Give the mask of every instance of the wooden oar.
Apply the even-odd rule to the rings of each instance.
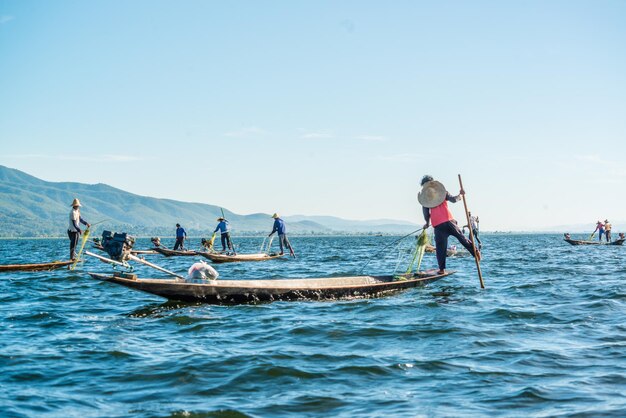
[[[163,268],[147,261],[141,258],[135,256],[131,254],[130,256],[129,254],[129,259],[143,264],[173,276],[184,281],[187,279],[183,276],[176,273]]]
[[[470,239],[475,255],[477,251],[474,240],[474,237],[470,222],[470,218],[467,204],[465,194],[462,195],[464,206],[465,212],[467,220],[467,224],[469,227]],[[484,289],[485,287],[482,276],[481,268],[480,267],[480,263],[477,257],[475,256],[475,260],[481,287]],[[462,182],[461,176],[459,173],[458,177],[460,185],[461,190],[464,190]]]

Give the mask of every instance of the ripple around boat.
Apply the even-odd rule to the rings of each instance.
[[[327,300],[377,297],[409,288],[422,286],[453,274],[453,270],[442,274],[437,274],[436,270],[430,270],[413,275],[388,276],[358,276],[323,278],[280,279],[264,280],[217,280],[199,283],[193,283],[163,279],[136,278],[135,275],[116,274],[112,275],[89,273],[92,278],[117,284],[170,299],[191,302],[202,302],[212,304],[239,304],[278,301],[309,300]]]
[[[73,262],[71,259],[66,261],[57,261],[45,263],[29,264],[0,265],[0,272],[19,271],[39,271],[52,270],[60,268],[71,265]]]
[[[238,262],[265,261],[278,258],[284,257],[286,255],[260,253],[250,254],[223,254],[212,252],[197,252],[197,256],[198,255],[202,256],[208,259],[215,263]]]
[[[607,243],[599,241],[578,240],[568,239],[564,239],[564,241],[570,244],[575,246],[582,245],[612,245],[614,246],[623,245],[625,239],[618,239],[618,240]]]

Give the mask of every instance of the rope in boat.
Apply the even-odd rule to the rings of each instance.
[[[420,228],[407,234],[386,246],[381,250],[373,256],[368,259],[368,260],[359,272],[360,275],[373,259],[379,256],[390,247],[395,246],[403,240],[408,237],[420,231],[424,231],[424,228]]]

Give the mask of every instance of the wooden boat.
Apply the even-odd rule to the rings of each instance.
[[[615,241],[608,243],[598,241],[578,240],[569,239],[565,239],[563,240],[569,243],[569,244],[577,246],[580,245],[623,245],[625,239],[619,239]]]
[[[149,250],[131,250],[131,254],[136,255],[144,255],[157,254],[157,252],[154,248]],[[93,243],[92,246],[97,249],[103,251],[105,251],[103,246],[101,244]]]
[[[135,275],[122,274],[107,275],[95,273],[89,273],[92,278],[117,284],[172,300],[192,302],[202,302],[212,304],[239,304],[278,301],[307,300],[331,300],[351,298],[367,298],[381,296],[405,289],[422,286],[455,273],[451,271],[439,275],[435,269],[412,275],[388,276],[358,276],[323,278],[256,280],[217,280],[198,283],[161,279],[136,278]]]
[[[60,268],[71,265],[73,262],[71,259],[66,261],[56,261],[47,263],[29,264],[0,265],[0,272],[17,271],[43,271],[52,270]]]
[[[167,257],[174,256],[194,256],[199,254],[195,251],[191,250],[183,250],[185,251],[177,250],[173,250],[160,247],[155,247],[154,250],[155,251]]]
[[[250,254],[222,254],[214,252],[202,252],[198,251],[197,254],[206,258],[210,260],[215,263],[238,262],[260,261],[264,261],[282,257],[286,255],[260,253]]]

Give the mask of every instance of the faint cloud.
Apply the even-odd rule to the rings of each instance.
[[[0,15],[0,24],[4,24],[15,19],[15,17],[10,15]]]
[[[421,161],[426,158],[428,158],[428,156],[424,154],[408,153],[404,153],[400,154],[390,155],[384,156],[380,156],[376,159],[383,161],[399,163],[413,163]]]
[[[355,136],[354,139],[366,141],[379,142],[387,141],[388,139],[387,137],[374,135],[358,135],[360,136]]]
[[[353,33],[355,30],[355,25],[353,21],[349,19],[345,19],[338,24],[349,33]]]
[[[269,132],[261,128],[254,126],[248,127],[243,128],[233,131],[225,133],[224,136],[236,138],[256,137],[265,135],[269,133]]]
[[[27,159],[43,159],[65,161],[90,162],[109,163],[126,163],[146,160],[148,158],[129,155],[108,154],[92,156],[76,155],[55,155],[33,154],[17,154],[15,155],[9,155],[10,158]]]
[[[333,134],[325,132],[308,132],[310,133],[306,133],[301,136],[302,139],[325,139],[332,138],[336,137]]]
[[[598,181],[605,183],[618,184],[623,182],[623,178],[626,178],[626,167],[623,162],[611,160],[605,158],[597,154],[589,154],[585,155],[576,155],[573,159],[580,168],[580,164],[587,165],[590,169],[589,174],[593,175],[594,174],[598,177]],[[571,162],[570,160],[568,166],[571,167]]]

